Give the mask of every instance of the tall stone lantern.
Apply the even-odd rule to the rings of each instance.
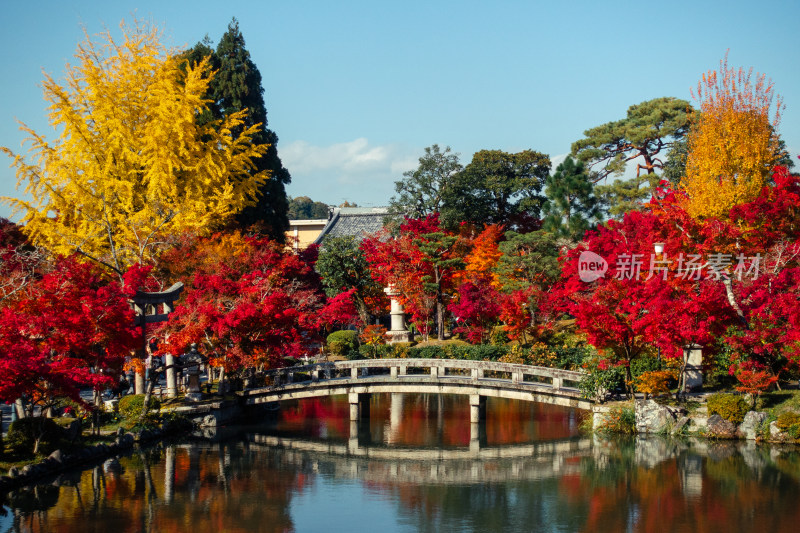
[[[390,300],[390,306],[391,329],[387,333],[389,340],[389,344],[401,342],[411,342],[411,333],[406,329],[404,309],[397,298],[400,293],[391,285],[383,290]]]

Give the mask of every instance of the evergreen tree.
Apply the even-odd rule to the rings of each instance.
[[[417,169],[403,173],[404,179],[395,183],[395,190],[399,195],[390,199],[389,208],[392,215],[408,216],[410,218],[422,218],[442,211],[444,204],[444,199],[456,176],[463,168],[459,161],[459,154],[451,152],[449,145],[442,151],[438,144],[425,148],[425,155],[419,158],[419,165]]]
[[[268,128],[267,113],[263,96],[262,77],[245,46],[245,40],[239,29],[238,21],[234,18],[216,48],[212,49],[208,36],[185,54],[191,63],[209,55],[212,68],[217,72],[209,88],[209,97],[213,102],[211,113],[217,117],[225,117],[239,110],[248,109],[248,116],[244,127],[260,123],[261,127],[256,142],[270,144],[267,153],[255,162],[254,172],[269,171],[271,177],[260,188],[257,203],[241,211],[236,217],[236,227],[244,229],[254,226],[257,231],[279,242],[284,242],[288,221],[289,202],[285,192],[285,185],[291,182],[291,176],[283,166],[277,152],[278,136]]]
[[[518,153],[509,153],[498,150],[482,150],[475,153],[470,164],[457,174],[451,186],[446,189],[441,214],[442,226],[452,230],[465,221],[480,226],[486,224],[502,224],[508,227],[525,228],[528,219],[538,219],[544,198],[539,194],[550,171],[550,160],[548,155],[532,150],[525,150]]]
[[[598,202],[593,193],[593,183],[582,161],[575,162],[571,157],[567,157],[565,161],[558,166],[554,174],[546,178],[545,185],[545,194],[547,201],[543,207],[543,229],[565,238],[575,241],[581,240],[584,234],[593,224],[600,214]]]
[[[584,131],[586,137],[572,144],[572,156],[587,164],[597,182],[611,176],[620,176],[624,173],[628,163],[636,164],[636,176],[630,179],[614,181],[595,189],[595,194],[609,207],[608,212],[617,217],[627,211],[639,209],[649,198],[660,179],[655,171],[664,169],[664,153],[685,136],[689,128],[689,115],[692,109],[687,101],[669,97],[662,97],[630,106],[624,119],[610,122]]]
[[[289,204],[288,216],[290,220],[326,219],[329,215],[329,206],[324,203],[314,201],[307,196],[302,196],[290,199]]]

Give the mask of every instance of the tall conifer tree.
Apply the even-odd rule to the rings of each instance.
[[[257,204],[246,208],[236,216],[236,223],[239,228],[245,229],[254,225],[262,233],[277,241],[283,242],[288,225],[289,202],[284,187],[292,180],[288,170],[284,168],[277,152],[278,136],[268,128],[267,113],[263,96],[262,77],[245,46],[245,40],[239,28],[238,21],[234,18],[214,51],[207,37],[186,54],[191,62],[210,55],[212,68],[218,71],[209,88],[209,97],[214,101],[213,114],[224,117],[245,108],[249,111],[245,126],[262,123],[256,142],[270,144],[267,154],[257,160],[254,172],[269,171],[271,178],[260,187]]]

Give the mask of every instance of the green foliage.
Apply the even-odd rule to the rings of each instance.
[[[118,405],[118,410],[121,417],[128,421],[133,421],[141,418],[144,406],[145,394],[137,394],[135,395],[128,395],[121,398]],[[151,396],[149,404],[149,409],[153,411],[157,411],[161,408],[161,403],[159,399]]]
[[[746,414],[750,410],[750,406],[743,395],[723,393],[718,393],[710,396],[707,400],[707,407],[709,415],[716,414],[733,423],[738,424],[742,422]]]
[[[580,241],[587,230],[592,228],[601,215],[599,205],[594,193],[594,186],[583,162],[575,162],[571,157],[567,157],[565,161],[558,166],[554,174],[547,177],[545,183],[545,195],[547,199],[543,207],[543,229],[558,236],[575,242]]]
[[[673,187],[679,186],[681,179],[685,174],[686,160],[689,152],[687,139],[685,137],[674,142],[667,155],[667,160],[664,164],[662,178],[668,180]]]
[[[633,406],[615,406],[603,415],[603,422],[596,430],[601,433],[622,434],[626,434],[630,435],[635,433],[635,411]]]
[[[649,173],[664,167],[657,156],[665,149],[671,147],[674,140],[684,137],[689,127],[687,112],[691,105],[685,100],[669,97],[661,97],[628,107],[626,118],[601,125],[584,132],[585,138],[572,144],[572,155],[584,162],[590,167],[599,166],[597,179],[603,179],[610,175],[619,175],[624,172],[627,162],[640,157],[644,160],[638,164],[639,169]]]
[[[427,345],[409,350],[409,358],[436,359],[444,359],[448,358],[448,351],[444,349],[444,347],[436,345]]]
[[[377,300],[383,296],[383,288],[376,283],[370,274],[369,267],[363,251],[359,246],[360,240],[353,236],[326,237],[315,266],[322,279],[323,286],[328,297],[333,297],[346,290],[355,289],[353,296],[353,301],[363,324],[368,324],[372,322],[370,309],[366,299]]]
[[[355,330],[341,330],[331,333],[327,338],[327,348],[330,354],[341,356],[346,356],[354,352],[358,354],[359,345],[358,334]]]
[[[576,346],[556,345],[549,348],[555,354],[556,362],[555,366],[562,369],[580,371],[585,362],[597,356],[597,352],[592,346]]]
[[[329,216],[329,208],[327,204],[311,200],[309,196],[302,196],[291,198],[289,202],[288,217],[292,220],[310,220],[327,219]]]
[[[447,192],[441,214],[442,225],[453,230],[462,222],[470,222],[478,226],[495,223],[503,224],[508,227],[522,225],[525,218],[539,218],[541,206],[544,198],[539,194],[549,173],[551,164],[549,157],[545,154],[531,150],[526,150],[516,153],[508,153],[498,150],[482,150],[475,153],[471,162],[458,174]]]
[[[438,144],[425,148],[425,155],[419,158],[419,165],[416,170],[405,172],[403,180],[395,182],[395,189],[399,196],[392,197],[389,203],[389,210],[391,214],[417,219],[443,211],[445,198],[456,176],[463,168],[459,161],[459,154],[451,153],[451,149],[447,146],[442,152]]]
[[[656,169],[663,169],[663,152],[669,149],[674,142],[684,137],[689,127],[688,111],[691,105],[686,101],[670,97],[652,99],[629,107],[626,118],[610,122],[585,131],[585,138],[572,144],[572,155],[587,164],[590,169],[596,171],[595,183],[610,176],[624,174],[627,163],[638,159],[636,178],[615,182],[595,189],[597,197],[603,199],[611,214],[618,216],[629,210],[637,208],[650,196],[659,179],[656,175]]]
[[[608,184],[596,186],[595,192],[610,215],[619,219],[627,212],[641,209],[644,204],[651,196],[653,191],[662,178],[655,173],[649,174],[642,173],[640,176],[625,180],[619,179]]]
[[[619,394],[625,390],[625,369],[621,366],[614,366],[600,367],[600,361],[596,356],[584,361],[582,367],[587,373],[581,381],[579,385],[583,397],[603,401],[609,393]]]
[[[11,422],[6,438],[6,447],[15,454],[26,455],[33,452],[38,438],[39,442],[37,453],[47,455],[67,444],[65,430],[52,419],[43,417],[27,417]]]
[[[498,248],[502,254],[494,270],[500,278],[505,290],[511,291],[518,290],[523,290],[533,285],[537,286],[550,284],[559,279],[561,272],[558,260],[560,248],[556,236],[552,233],[544,231],[537,231],[526,233],[518,233],[514,231],[508,231],[505,235],[505,241],[499,243]]]
[[[646,355],[642,355],[631,362],[631,375],[635,378],[646,372],[650,372],[662,370],[663,368],[662,362],[655,357]]]

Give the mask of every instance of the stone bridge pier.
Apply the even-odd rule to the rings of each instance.
[[[369,419],[370,413],[370,407],[371,393],[348,393],[350,412],[350,421],[358,421],[362,419]]]

